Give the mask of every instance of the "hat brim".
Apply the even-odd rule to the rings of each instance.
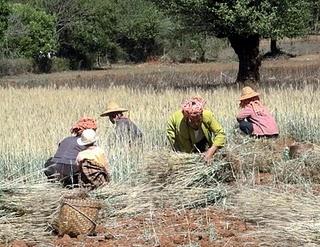
[[[81,140],[81,138],[80,136],[77,140],[78,145],[83,146],[95,143],[98,139],[98,137],[95,138],[95,140],[90,142],[86,143]]]
[[[107,116],[112,113],[117,112],[127,112],[128,110],[124,108],[118,108],[116,109],[108,110],[104,112],[101,114],[100,115],[101,117],[106,116]]]
[[[252,93],[245,95],[241,96],[239,100],[241,101],[244,100],[252,98],[261,95],[259,93],[255,92],[253,93]]]

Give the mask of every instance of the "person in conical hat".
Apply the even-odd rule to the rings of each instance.
[[[185,100],[181,105],[181,109],[173,113],[170,117],[167,123],[167,137],[173,150],[176,151],[188,153],[203,153],[204,159],[208,162],[211,160],[218,149],[224,146],[225,142],[225,134],[221,125],[211,111],[204,108],[206,101],[202,98],[197,96]]]
[[[121,141],[126,141],[130,144],[135,141],[139,140],[141,141],[143,135],[141,130],[138,128],[136,124],[123,114],[124,112],[128,112],[128,109],[119,106],[116,102],[112,101],[107,104],[106,110],[102,113],[99,115],[102,117],[108,117],[111,123],[115,125],[115,129],[114,130],[115,134],[115,138],[116,138]]]
[[[251,87],[247,86],[242,89],[240,99],[239,97],[240,102],[239,107],[240,105],[240,111],[237,115],[236,118],[239,124],[239,127],[242,132],[247,135],[256,137],[260,138],[261,137],[271,138],[278,137],[279,133],[279,130],[275,119],[267,108],[267,107],[262,104],[260,100],[259,93],[254,91]]]

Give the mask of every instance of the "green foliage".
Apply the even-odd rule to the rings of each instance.
[[[128,60],[137,62],[146,60],[149,56],[157,55],[161,50],[161,43],[168,35],[172,29],[172,24],[154,4],[146,0],[123,0],[114,2],[114,8],[117,20],[117,33],[116,40],[128,55]]]
[[[320,1],[318,0],[310,0],[311,10],[312,8],[312,14],[311,25],[311,29],[313,33],[318,34],[320,33]]]
[[[7,28],[8,21],[8,17],[10,13],[8,5],[6,0],[0,0],[0,44],[3,40],[3,34],[4,32]]]
[[[185,21],[191,26],[195,28],[199,31],[208,31],[220,37],[228,37],[235,34],[237,35],[246,36],[257,34],[263,37],[291,37],[298,36],[305,33],[310,16],[310,6],[307,0],[285,0],[281,1],[275,0],[262,0],[258,1],[248,0],[232,0],[216,1],[194,0],[160,0],[159,4],[167,9],[171,14],[181,14]]]
[[[57,23],[56,28],[58,33],[60,48],[57,55],[71,59],[71,67],[76,69],[81,68],[92,68],[94,61],[99,54],[105,55],[108,50],[114,49],[115,45],[113,41],[113,35],[115,24],[115,19],[114,14],[111,8],[111,1],[95,0],[91,1],[79,0],[34,0],[35,4],[46,10],[47,12],[54,13],[57,18]]]
[[[29,73],[33,72],[33,60],[29,58],[19,58],[15,59],[1,58],[0,61],[0,76],[13,75],[15,75],[25,73]]]
[[[51,15],[47,14],[43,10],[38,10],[28,5],[20,4],[12,4],[11,7],[12,12],[9,18],[9,24],[8,29],[5,35],[6,43],[6,50],[8,54],[13,54],[19,57],[21,56],[29,58],[35,58],[41,50],[44,53],[55,51],[57,47],[57,38],[55,30],[55,17]]]

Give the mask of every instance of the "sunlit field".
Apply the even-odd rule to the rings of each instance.
[[[127,66],[115,66],[111,69],[96,71],[83,71],[36,75],[28,74],[0,79],[0,137],[0,243],[8,244],[17,239],[47,245],[56,239],[61,240],[46,229],[53,218],[60,199],[74,191],[61,188],[58,183],[48,183],[43,173],[43,166],[46,160],[55,153],[59,141],[70,134],[70,128],[80,118],[85,116],[97,118],[99,143],[107,153],[113,181],[103,188],[90,192],[90,196],[104,202],[99,225],[105,227],[105,233],[115,232],[114,240],[106,240],[111,247],[113,242],[125,247],[128,242],[143,246],[166,246],[163,237],[171,243],[175,238],[181,238],[181,246],[202,246],[198,234],[211,246],[303,246],[307,243],[319,245],[319,219],[320,144],[320,58],[316,56],[304,61],[297,59],[264,62],[261,71],[261,84],[252,86],[261,94],[261,100],[275,116],[280,129],[280,137],[276,140],[258,140],[240,135],[236,130],[236,116],[242,86],[233,84],[236,76],[237,64],[147,64]],[[171,152],[166,137],[166,122],[171,113],[179,109],[183,99],[198,95],[207,100],[206,108],[211,109],[223,126],[227,135],[227,145],[215,157],[210,165],[204,163],[198,154],[179,154]],[[99,117],[109,101],[115,101],[122,107],[130,109],[127,114],[140,128],[144,133],[143,144],[129,147],[116,142],[112,137],[113,126],[108,119]],[[286,149],[295,141],[312,145],[313,149],[298,157],[287,157]],[[70,239],[72,246],[78,246],[78,238]],[[190,229],[191,224],[198,226]]]
[[[36,87],[4,87],[0,89],[1,100],[0,105],[1,112],[0,116],[1,126],[0,133],[2,140],[0,144],[1,156],[0,164],[2,168],[0,174],[0,179],[11,179],[19,175],[34,174],[30,177],[38,179],[42,177],[41,169],[46,159],[53,155],[60,140],[68,135],[71,125],[81,117],[88,116],[97,118],[98,123],[99,145],[103,146],[107,151],[115,179],[125,179],[132,169],[140,162],[144,152],[154,152],[158,149],[168,148],[165,132],[166,122],[171,112],[179,109],[181,101],[190,96],[199,95],[207,100],[207,108],[212,110],[223,126],[228,136],[228,142],[231,143],[235,132],[235,115],[238,109],[238,101],[241,87],[215,87],[211,85],[207,89],[196,87],[177,89],[170,87],[158,89],[146,85],[146,79],[143,72],[149,69],[153,74],[156,67],[144,68],[129,68],[134,72],[125,74],[126,68],[113,72],[113,78],[119,73],[118,81],[130,77],[135,80],[127,85],[107,84],[102,86],[101,78],[95,83],[94,78],[103,72],[91,72],[89,77],[85,72],[82,76],[69,74],[67,82],[72,81],[71,85],[61,85],[61,80],[66,74],[57,74],[48,76],[42,75],[34,77]],[[274,74],[270,81],[284,78],[284,87],[281,82],[258,86],[257,89],[261,94],[262,101],[268,106],[277,119],[281,132],[281,136],[290,137],[299,140],[305,140],[318,142],[320,138],[319,99],[319,78],[315,68],[318,64],[311,64],[309,68],[306,64],[295,70],[297,76],[293,78],[288,78],[287,74],[293,69],[291,65],[284,67],[265,68],[265,74]],[[107,102],[112,100],[129,109],[129,116],[142,130],[144,134],[143,150],[128,151],[125,147],[120,147],[109,138],[110,131],[114,127],[106,119],[98,116],[105,109]],[[171,83],[176,79],[181,85],[183,81],[192,81],[192,77],[201,72],[201,65],[195,65],[192,72],[192,66],[186,65],[186,68],[180,67],[176,73],[171,69]],[[167,83],[162,79],[167,72],[165,68],[152,75],[152,82],[157,81],[159,85]],[[84,87],[73,85],[77,77],[82,82],[90,80],[92,87]],[[203,65],[204,73],[208,73],[208,65]],[[210,80],[202,78],[206,84],[210,84]],[[290,79],[296,82],[290,86]],[[300,77],[300,84],[295,80]]]

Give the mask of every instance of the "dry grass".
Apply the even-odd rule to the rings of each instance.
[[[239,193],[236,193],[233,198],[233,205],[232,210],[248,221],[256,225],[256,230],[251,234],[259,240],[261,246],[282,246],[306,246],[306,244],[313,244],[317,247],[320,243],[319,236],[320,216],[319,197],[299,190],[277,190],[269,188],[240,188]]]
[[[92,116],[98,119],[99,144],[107,151],[114,183],[94,195],[106,201],[106,217],[137,212],[155,207],[172,206],[178,208],[199,207],[214,203],[227,195],[226,188],[221,182],[234,177],[230,175],[230,164],[239,185],[240,177],[253,181],[255,172],[271,172],[275,182],[286,182],[297,170],[287,169],[294,167],[309,167],[308,174],[317,171],[319,156],[308,156],[308,158],[284,162],[282,158],[282,150],[273,141],[255,140],[239,137],[235,132],[235,115],[238,110],[238,98],[241,91],[236,87],[214,87],[219,82],[231,82],[234,78],[235,64],[213,68],[209,65],[181,66],[128,68],[112,71],[57,74],[2,79],[1,85],[8,86],[8,80],[14,80],[17,85],[24,85],[32,87],[0,87],[0,120],[1,124],[0,135],[4,139],[0,143],[0,198],[1,202],[0,219],[1,236],[6,242],[15,238],[33,239],[36,233],[40,239],[49,235],[44,231],[49,214],[56,205],[60,194],[38,183],[45,179],[41,170],[45,160],[55,152],[59,140],[68,135],[70,126],[82,116]],[[296,60],[292,65],[266,66],[262,69],[266,84],[258,88],[264,102],[276,117],[283,137],[320,142],[319,96],[319,61],[307,65]],[[258,231],[259,235],[267,237],[274,243],[283,237],[284,241],[292,240],[293,246],[297,243],[318,243],[315,237],[319,220],[316,215],[312,218],[312,207],[318,215],[315,196],[279,192],[271,190],[261,190],[242,188],[235,196],[235,210],[249,219],[253,219],[268,227]],[[168,152],[169,147],[165,135],[166,122],[171,112],[177,110],[182,100],[192,95],[200,95],[207,100],[207,107],[213,111],[226,130],[228,141],[226,148],[217,155],[213,166],[205,166],[198,156],[181,156]],[[113,126],[103,118],[98,117],[109,100],[115,100],[122,106],[130,109],[130,117],[144,131],[144,140],[143,147],[129,148],[109,140]],[[299,186],[308,184],[301,174],[296,172]],[[29,211],[25,208],[34,202],[39,202]],[[17,235],[12,234],[18,228]],[[20,217],[16,212],[23,212]],[[43,200],[49,196],[50,200]]]
[[[65,88],[57,90],[50,88],[18,89],[12,88],[0,89],[0,96],[2,100],[0,104],[1,113],[0,120],[4,124],[0,130],[0,135],[6,139],[0,143],[1,157],[0,162],[2,169],[0,173],[0,177],[12,178],[20,174],[28,174],[40,169],[47,158],[54,153],[60,139],[68,135],[70,126],[79,118],[86,115],[98,118],[98,133],[100,137],[100,144],[107,150],[112,168],[117,177],[121,180],[125,179],[131,168],[136,166],[141,157],[141,152],[129,151],[113,143],[108,143],[107,139],[113,128],[104,118],[99,118],[99,113],[104,110],[107,101],[116,100],[121,105],[130,109],[130,117],[143,131],[145,135],[143,152],[168,147],[165,135],[166,122],[171,112],[179,108],[180,102],[187,97],[193,95],[200,95],[207,100],[207,107],[213,111],[224,127],[231,141],[236,122],[234,117],[237,111],[237,100],[239,96],[239,90],[235,89],[220,88],[213,91],[192,89],[185,91],[180,91],[169,89],[158,92],[151,89],[131,89],[127,87],[111,87],[104,89],[95,89]],[[282,135],[313,141],[320,140],[318,104],[320,105],[318,93],[310,84],[303,89],[291,88],[284,89],[268,88],[261,88],[262,100],[276,116]]]
[[[226,196],[226,190],[223,184],[224,181],[233,179],[229,163],[218,162],[214,163],[210,166],[206,165],[199,155],[173,153],[164,150],[155,154],[149,155],[139,167],[129,182],[122,185],[114,183],[105,188],[101,189],[96,192],[96,196],[103,199],[107,202],[108,206],[106,210],[108,216],[112,216],[124,214],[134,214],[152,208],[183,208],[204,207],[210,204],[214,204],[218,202]]]
[[[1,243],[8,243],[17,239],[21,239],[33,242],[47,242],[53,237],[50,232],[48,227],[53,218],[59,204],[59,201],[63,194],[69,193],[56,184],[50,184],[42,183],[25,185],[20,183],[7,183],[0,185],[0,235]]]

